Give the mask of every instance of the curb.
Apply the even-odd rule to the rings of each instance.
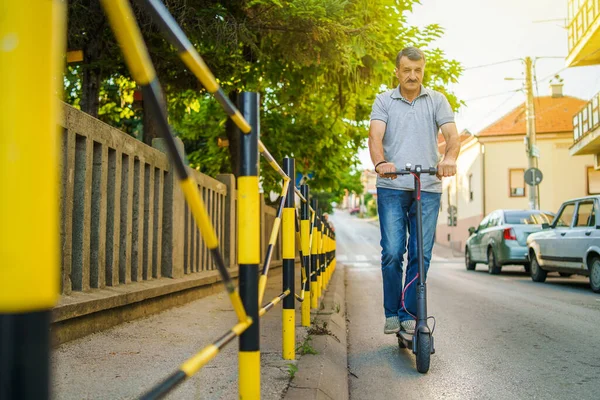
[[[297,364],[298,371],[290,382],[288,389],[282,399],[287,400],[332,399],[349,400],[348,372],[347,335],[345,291],[345,268],[344,264],[338,264],[327,291],[322,301],[320,310],[313,314],[314,322],[309,332],[311,347],[317,351],[316,355],[307,354],[300,357]],[[329,331],[325,333],[314,332],[316,327],[324,328]]]

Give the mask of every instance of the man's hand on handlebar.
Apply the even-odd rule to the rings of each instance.
[[[450,177],[455,175],[457,170],[456,161],[449,159],[444,158],[438,165],[437,169],[437,173],[436,176],[440,179],[444,177]]]
[[[397,176],[395,175],[385,175],[388,173],[392,173],[396,171],[396,167],[393,163],[389,162],[386,162],[381,164],[377,166],[376,171],[382,179],[383,178],[392,179],[392,180],[397,178]]]

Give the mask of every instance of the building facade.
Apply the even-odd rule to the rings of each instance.
[[[526,134],[525,104],[522,104],[474,136],[464,132],[461,136],[462,146],[457,163],[457,176],[444,180],[442,204],[436,237],[437,242],[463,250],[470,226],[476,227],[484,216],[497,209],[529,209],[528,192],[531,188],[525,183],[524,174],[529,165],[524,142]],[[587,101],[562,95],[562,84],[551,84],[551,96],[535,97],[537,144],[539,154],[537,167],[543,172],[543,181],[537,186],[540,209],[556,213],[562,202],[570,198],[600,192],[600,175],[594,168],[594,155],[571,157],[570,149],[573,143],[573,116],[585,105]],[[441,139],[439,152],[443,154],[444,143]]]
[[[568,35],[569,53],[567,59],[567,66],[572,67],[591,65],[600,65],[600,0],[568,0]],[[591,155],[595,158],[593,165],[595,170],[600,169],[600,93],[597,93],[573,115],[573,133],[572,144],[570,148],[570,154],[574,156],[586,156]]]

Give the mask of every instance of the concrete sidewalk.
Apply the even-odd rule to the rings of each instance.
[[[52,356],[53,378],[52,391],[55,399],[127,399],[136,398],[162,379],[176,370],[181,363],[228,331],[236,323],[235,315],[224,290],[223,293],[209,296],[177,308],[171,309],[147,318],[126,323],[102,332],[66,343],[55,349]],[[231,343],[197,374],[185,381],[166,398],[172,399],[233,399],[238,397],[238,342]],[[281,356],[281,305],[277,305],[261,319],[261,394],[263,399],[280,399],[287,389],[290,381],[290,365],[295,365],[299,361],[284,361]],[[281,292],[281,268],[270,271],[265,303]],[[296,343],[302,343],[307,334],[307,329],[300,326],[300,303],[296,305]],[[299,266],[295,292],[299,293]]]

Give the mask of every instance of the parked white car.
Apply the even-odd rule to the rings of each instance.
[[[544,224],[542,231],[531,234],[527,240],[528,254],[531,265],[531,276],[533,281],[544,282],[549,271],[557,271],[563,276],[568,276],[574,274],[589,276],[590,284],[593,291],[600,294],[600,223],[596,217],[600,210],[600,196],[589,196],[567,201],[562,204],[558,213],[551,224]]]

